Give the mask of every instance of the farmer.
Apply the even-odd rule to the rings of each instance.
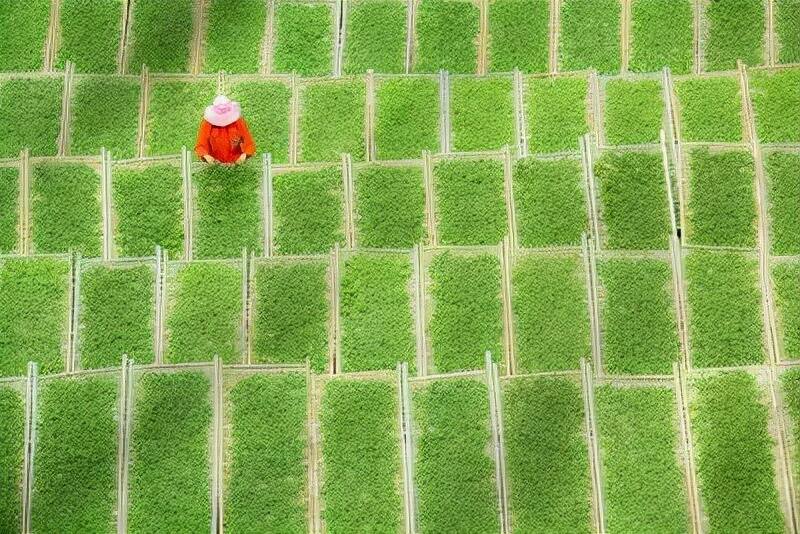
[[[214,99],[213,104],[205,108],[204,117],[199,130],[195,151],[198,157],[210,164],[218,163],[227,164],[239,164],[255,154],[255,147],[252,137],[244,120],[241,116],[240,103],[229,100],[225,95],[219,95]]]

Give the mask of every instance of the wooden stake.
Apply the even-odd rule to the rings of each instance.
[[[273,245],[273,191],[272,168],[272,158],[271,153],[265,153],[262,157],[262,198],[263,242],[262,246],[264,256],[268,258],[274,256]]]
[[[580,361],[584,402],[585,420],[589,450],[590,467],[592,472],[592,483],[594,496],[593,503],[593,512],[596,529],[601,534],[605,533],[605,525],[604,510],[605,510],[600,462],[601,462],[596,426],[594,394],[594,388],[591,369],[583,357]]]
[[[34,475],[34,464],[38,418],[38,365],[34,362],[28,362],[26,389],[23,469],[22,492],[22,532],[29,533],[33,531],[31,519],[32,499]]]
[[[670,239],[670,254],[672,265],[673,290],[675,295],[676,316],[681,350],[681,363],[686,371],[692,368],[691,353],[691,347],[688,326],[688,320],[686,290],[684,271],[683,253],[680,241],[676,235],[672,235]]]
[[[679,425],[681,444],[684,454],[684,462],[686,482],[688,487],[689,509],[693,534],[703,534],[703,522],[696,476],[690,419],[684,381],[680,366],[674,362],[673,367],[674,387]]]

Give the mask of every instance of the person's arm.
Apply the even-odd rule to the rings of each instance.
[[[239,157],[238,162],[243,162],[248,157],[252,157],[255,153],[256,149],[254,141],[247,125],[244,119],[240,118],[238,121],[238,129],[242,136],[242,147],[241,145],[242,155]]]
[[[196,153],[199,158],[204,160],[208,163],[213,163],[217,160],[210,154],[211,148],[210,139],[211,125],[208,121],[202,120],[196,143],[195,150]]]

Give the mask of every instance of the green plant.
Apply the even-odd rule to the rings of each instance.
[[[691,0],[634,0],[631,7],[630,61],[629,66],[632,71],[641,72],[655,72],[668,65],[672,72],[678,74],[686,74],[691,71],[693,64],[693,8]]]
[[[710,526],[710,532],[741,532],[784,533],[784,521],[780,510],[778,493],[774,483],[775,477],[773,451],[773,439],[769,432],[769,411],[762,401],[763,395],[754,377],[743,371],[738,371],[708,376],[694,381],[695,397],[691,407],[699,483],[704,510]]]
[[[354,160],[363,160],[365,156],[365,85],[363,81],[356,79],[351,81],[310,83],[302,89],[302,112],[300,118],[300,160],[305,161],[338,161],[342,153],[349,153]]]
[[[408,255],[394,254],[358,254],[345,259],[341,280],[341,346],[342,370],[347,371],[364,371],[384,369],[394,369],[399,361],[408,362],[411,373],[414,369],[415,353],[415,343],[410,290],[412,267]]]
[[[279,532],[287,534],[303,534],[307,533],[306,504],[306,487],[307,395],[305,377],[301,374],[259,374],[240,380],[229,392],[226,399],[229,416],[232,422],[227,455],[227,470],[229,477],[226,487],[224,516],[226,532],[233,534],[268,532]],[[255,488],[269,488],[269,491],[255,491]]]
[[[358,243],[363,246],[381,248],[409,248],[423,240],[425,236],[425,203],[422,168],[416,167],[398,167],[373,165],[358,170],[355,180],[355,188]]]
[[[142,264],[129,267],[110,267],[98,264],[84,270],[81,276],[80,315],[80,364],[83,369],[89,369],[119,366],[124,353],[137,364],[151,363],[154,358],[153,350],[155,295],[155,273],[152,265]]]
[[[590,356],[589,322],[585,274],[580,259],[576,256],[557,257],[532,255],[518,259],[513,272],[512,304],[516,342],[516,363],[520,372],[552,371],[578,368],[580,358]]]
[[[416,55],[413,71],[432,73],[443,70],[455,73],[474,73],[477,65],[477,43],[480,23],[479,18],[480,14],[478,6],[471,1],[457,0],[424,0],[419,3],[416,13]]]
[[[488,22],[490,38],[488,52],[490,70],[497,72],[509,72],[516,68],[526,73],[537,72],[544,72],[548,71],[549,21],[550,2],[546,0],[494,0],[489,5],[489,17]]]
[[[764,3],[760,0],[727,0],[708,3],[705,12],[707,27],[704,37],[704,62],[707,70],[731,70],[736,68],[737,58],[749,65],[758,65],[763,63],[765,30],[766,28]]]
[[[472,379],[461,378],[436,381],[414,391],[412,396],[414,415],[417,428],[415,478],[418,498],[420,533],[461,532],[495,532],[499,530],[494,472],[494,463],[487,452],[491,438],[489,426],[488,395],[486,384]],[[466,477],[465,466],[469,469]]]
[[[131,437],[128,529],[132,534],[164,531],[176,534],[190,534],[208,530],[211,523],[211,504],[210,429],[212,416],[210,380],[199,372],[173,372],[169,373],[145,372],[136,383]]]
[[[242,275],[240,267],[227,263],[196,262],[179,268],[170,281],[169,290],[169,308],[166,320],[168,332],[168,345],[165,359],[171,363],[198,361],[211,361],[217,354],[225,364],[240,361],[242,337]]]
[[[322,495],[324,503],[323,515],[327,533],[374,532],[399,532],[403,527],[403,502],[400,484],[401,463],[399,450],[398,397],[396,382],[388,380],[350,380],[336,379],[327,383],[323,393],[320,419],[324,468]]]
[[[724,77],[697,78],[676,81],[675,88],[679,103],[683,140],[691,142],[697,141],[738,142],[742,140],[742,102],[738,79],[731,77]]]
[[[679,463],[675,393],[668,387],[617,387],[603,384],[597,391],[598,434],[602,453],[607,527],[610,532],[666,533],[681,534],[690,531],[686,503],[682,467]]]
[[[75,62],[76,72],[105,73],[113,73],[117,71],[117,59],[122,33],[123,0],[108,0],[104,1],[88,0],[61,0],[59,8],[60,17],[59,38],[59,48],[57,58],[58,66],[63,67],[67,61]]]
[[[302,171],[279,174],[273,177],[275,230],[274,239],[276,251],[281,254],[307,254],[328,252],[335,243],[344,243],[343,226],[343,196],[341,171],[339,167],[330,167],[315,171]]]
[[[772,280],[774,285],[776,305],[778,309],[779,333],[782,337],[783,359],[793,360],[800,359],[800,300],[796,296],[800,290],[800,264],[794,263],[779,263],[772,268]]]
[[[604,118],[606,140],[609,144],[628,145],[651,143],[657,143],[659,139],[659,132],[662,127],[662,119],[664,112],[663,96],[660,81],[647,79],[643,80],[614,79],[607,82],[605,89],[605,103]]]
[[[324,3],[319,4],[281,0],[275,4],[274,66],[272,71],[282,73],[295,73],[305,76],[321,76],[331,74],[333,63],[333,19],[332,4]]]
[[[796,368],[792,369],[787,369],[780,377],[781,386],[783,393],[783,398],[786,412],[789,416],[789,428],[787,429],[790,434],[788,438],[791,442],[796,443],[800,442],[800,371]],[[796,464],[793,464],[793,468],[790,474],[797,480],[800,476],[800,470]]]
[[[328,327],[329,311],[327,271],[327,263],[322,261],[291,263],[271,263],[259,265],[256,269],[255,279],[253,358],[257,363],[303,363],[308,360],[312,369],[321,373],[326,370],[328,355]]]
[[[120,159],[132,158],[136,155],[139,112],[140,85],[138,80],[110,76],[106,77],[86,77],[76,82],[73,94],[70,151],[74,155],[99,155],[102,146],[109,150],[114,157]]]
[[[100,256],[102,245],[102,219],[100,201],[100,176],[94,169],[84,164],[55,162],[35,164],[32,170],[31,194],[32,242],[37,253],[60,253],[72,250],[87,256]]]
[[[118,410],[117,382],[114,378],[89,377],[80,379],[55,379],[42,384],[39,400],[38,423],[32,505],[32,532],[115,532]]]
[[[800,62],[800,1],[796,0],[775,0],[775,25],[776,37],[779,44],[778,49],[778,60],[782,63],[795,63]]]
[[[17,249],[18,241],[19,201],[20,178],[20,171],[18,167],[0,167],[0,254],[13,252]]]
[[[500,264],[497,257],[488,254],[461,256],[451,252],[444,252],[434,257],[430,265],[431,293],[433,308],[429,326],[435,370],[442,373],[481,368],[484,363],[484,352],[491,351],[494,361],[500,361],[502,357],[502,338],[503,330],[502,317]]]
[[[172,73],[187,72],[190,68],[190,60],[194,27],[193,21],[196,4],[195,0],[175,0],[166,5],[146,0],[131,0],[131,26],[129,40],[128,61],[129,71],[138,74],[143,64],[147,66],[151,72],[161,72]]]
[[[422,77],[387,78],[377,83],[376,94],[375,142],[378,159],[391,159],[418,158],[423,150],[435,151],[439,150],[439,85],[436,79]]]
[[[800,141],[800,69],[773,72],[765,71],[755,71],[750,78],[752,99],[756,118],[757,133],[760,141],[780,143],[796,142]]]
[[[231,99],[239,101],[242,108],[242,113],[253,137],[257,152],[270,153],[273,163],[280,164],[287,163],[289,158],[289,123],[291,92],[290,88],[282,81],[270,81],[254,80],[235,83],[229,90],[229,95]]]
[[[0,262],[0,309],[5,310],[0,316],[0,376],[24,375],[28,361],[37,361],[42,374],[56,373],[64,370],[68,321],[68,289],[70,285],[70,263],[62,259],[48,258],[27,259],[23,258],[9,258]]]
[[[47,0],[8,0],[0,4],[0,33],[3,37],[0,47],[0,72],[23,71],[36,71],[42,69],[50,16],[51,1]]]
[[[588,132],[588,83],[586,77],[566,76],[547,78],[533,78],[527,81],[525,98],[530,146],[532,152],[537,153],[568,151],[578,151],[578,139]]]
[[[139,257],[153,255],[156,245],[161,246],[173,258],[182,257],[184,240],[182,175],[179,167],[167,164],[156,164],[143,167],[114,167],[113,174],[112,200],[114,212],[116,216],[115,241],[121,256]]]
[[[22,500],[21,495],[23,472],[25,408],[22,396],[16,391],[9,387],[0,387],[0,530],[8,532],[14,532],[18,530],[21,523]]]
[[[698,367],[711,367],[757,364],[763,362],[763,327],[761,313],[761,297],[758,282],[758,267],[756,259],[734,252],[693,251],[686,260],[689,314],[693,364]]]
[[[601,205],[600,209],[604,229],[605,245],[610,248],[619,249],[668,249],[670,230],[669,208],[661,154],[634,152],[607,152],[595,163],[594,170],[598,184]]]
[[[405,73],[407,3],[399,0],[370,0],[354,2],[348,5],[348,15],[344,55],[344,72],[350,74],[360,74],[370,69],[380,73]]]
[[[235,73],[258,73],[261,63],[261,51],[268,6],[263,2],[231,2],[224,0],[213,0],[207,5],[206,14],[208,27],[205,37],[205,72],[225,71]]]
[[[690,165],[691,171],[688,210],[687,239],[694,244],[748,247],[756,247],[757,220],[754,179],[755,172],[753,158],[748,151],[729,151],[715,154],[707,149],[695,149],[690,154]]]
[[[770,233],[772,252],[779,255],[796,254],[800,253],[800,214],[796,207],[797,200],[800,196],[800,155],[792,153],[771,153],[766,158],[766,166],[769,188],[769,215],[771,220]]]
[[[559,62],[562,70],[580,70],[593,68],[604,74],[620,71],[620,30],[621,4],[616,0],[565,0],[561,6],[561,28],[559,48]]]
[[[434,168],[434,181],[436,201],[436,216],[440,242],[445,245],[487,245],[499,243],[507,232],[503,169],[502,162],[493,160],[453,160],[438,161]]]
[[[514,123],[515,125],[512,79],[505,77],[491,77],[485,78],[461,77],[452,79],[450,90],[453,147],[457,151],[470,151],[493,150],[514,143]]]
[[[39,78],[13,78],[0,82],[0,110],[24,109],[26,113],[11,116],[0,122],[0,157],[16,157],[23,148],[29,148],[31,156],[55,156],[58,151],[58,142],[62,110],[63,77]]]
[[[212,101],[216,92],[216,81],[203,79],[196,81],[181,81],[157,80],[152,82],[147,123],[147,154],[153,155],[180,154],[182,145],[193,149],[201,121],[203,109]]]

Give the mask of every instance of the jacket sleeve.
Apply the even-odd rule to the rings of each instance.
[[[202,159],[205,156],[211,154],[210,134],[211,130],[211,125],[207,120],[202,120],[198,134],[195,151],[198,157]]]
[[[242,136],[243,140],[242,152],[248,156],[253,156],[256,151],[256,147],[254,141],[247,125],[244,118],[239,118],[239,129]]]

